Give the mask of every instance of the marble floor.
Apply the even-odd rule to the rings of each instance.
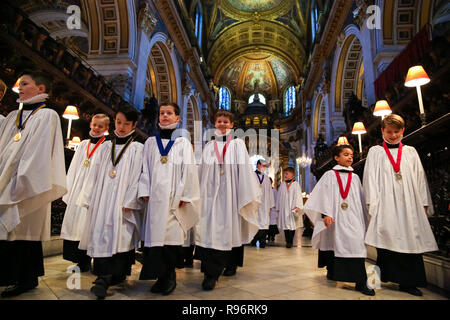
[[[245,254],[244,267],[239,269],[236,275],[232,277],[220,277],[216,287],[213,291],[203,291],[201,287],[203,275],[200,271],[200,261],[195,261],[194,268],[177,269],[177,287],[171,295],[165,296],[151,293],[150,289],[155,281],[138,281],[141,265],[138,261],[133,267],[132,273],[123,284],[109,287],[107,299],[170,300],[174,299],[193,300],[267,300],[345,300],[448,300],[449,296],[437,288],[422,289],[424,297],[415,297],[403,292],[398,291],[397,285],[390,283],[382,283],[381,288],[376,290],[376,296],[368,297],[354,290],[354,284],[330,281],[326,279],[326,270],[316,268],[317,262],[317,251],[309,247],[296,247],[288,249],[280,244],[276,244],[265,248],[245,247]],[[45,276],[41,277],[37,288],[20,296],[11,299],[73,300],[96,299],[89,290],[96,277],[90,273],[81,273],[79,281],[80,289],[68,289],[77,282],[68,280],[71,275],[65,271],[73,264],[64,260],[59,256],[45,258]],[[370,266],[371,262],[366,262],[366,267]]]

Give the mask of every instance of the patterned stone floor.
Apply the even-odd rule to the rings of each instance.
[[[138,261],[133,267],[132,273],[123,284],[109,287],[107,299],[146,299],[150,300],[175,299],[200,300],[204,299],[237,300],[264,300],[268,299],[287,300],[340,300],[345,299],[364,300],[448,300],[446,293],[437,288],[431,287],[422,290],[424,297],[415,297],[403,292],[398,291],[397,285],[390,283],[382,283],[381,288],[376,290],[376,296],[368,297],[354,290],[354,284],[330,281],[326,279],[326,270],[317,268],[317,251],[309,247],[296,247],[289,249],[279,244],[265,248],[245,247],[245,259],[243,268],[239,268],[235,277],[220,277],[216,287],[213,291],[203,291],[201,287],[203,275],[200,271],[200,261],[195,261],[194,268],[177,269],[177,287],[171,295],[165,296],[151,293],[150,289],[154,281],[138,281],[141,265]],[[73,264],[62,259],[62,255],[45,258],[45,276],[41,277],[39,286],[33,290],[13,299],[75,300],[90,299],[96,298],[89,290],[96,277],[89,273],[82,273],[80,279],[81,289],[68,289],[67,282],[70,274],[66,272],[67,268]],[[366,267],[370,266],[371,262],[366,262]]]

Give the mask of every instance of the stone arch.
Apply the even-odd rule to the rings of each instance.
[[[357,81],[361,73],[361,68],[363,68],[362,47],[360,40],[356,35],[350,33],[346,38],[338,55],[338,60],[333,71],[333,85],[332,92],[334,92],[334,108],[333,112],[341,114],[347,101],[352,92],[356,94],[358,90],[358,84],[361,85],[364,83]]]
[[[326,102],[323,95],[324,94],[319,94],[316,98],[315,100],[313,114],[313,141],[317,141],[319,134],[321,134],[322,133],[325,140],[327,140],[327,123]]]

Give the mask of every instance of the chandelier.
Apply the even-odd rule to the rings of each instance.
[[[311,164],[312,163],[312,159],[308,157],[307,157],[303,154],[302,156],[297,158],[296,160],[297,164],[298,165],[303,168],[305,168]]]

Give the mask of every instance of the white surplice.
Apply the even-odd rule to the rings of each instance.
[[[277,189],[274,188],[272,189],[274,201],[274,205],[270,210],[270,225],[277,225],[278,223],[278,217],[279,213],[276,207],[276,205],[278,197],[278,193]]]
[[[394,174],[394,170],[383,147],[378,145],[370,148],[364,168],[363,186],[366,203],[369,207],[370,220],[366,236],[366,244],[379,248],[382,248],[402,253],[412,253],[416,254],[438,250],[438,248],[427,217],[432,215],[434,211],[426,176],[419,156],[414,147],[403,145],[400,171],[403,179],[397,180]],[[398,148],[389,149],[395,162],[397,159]],[[426,205],[428,209],[426,214],[424,209]]]
[[[336,175],[333,170],[328,170],[320,179],[315,186],[304,206],[304,211],[308,216],[314,225],[314,230],[312,238],[312,247],[324,251],[333,250],[336,257],[353,258],[359,257],[364,258],[367,256],[364,240],[367,223],[362,187],[359,177],[353,173],[349,191],[346,200],[342,199]],[[346,188],[349,175],[349,172],[339,172],[344,190]],[[336,221],[327,228],[324,223],[321,215],[323,214],[332,218]],[[337,165],[332,169],[339,170],[353,171],[352,167],[345,167]],[[343,210],[340,205],[345,202],[348,206],[347,210]]]
[[[3,121],[5,118],[3,115],[0,115],[0,128],[1,126],[1,125]]]
[[[270,180],[268,176],[264,174],[260,174],[258,179],[258,175],[255,171],[255,176],[257,184],[260,189],[261,193],[261,203],[258,210],[258,221],[259,229],[264,230],[269,229],[270,215],[270,209],[275,206],[274,195],[272,191],[272,186]],[[260,183],[259,179],[263,179],[262,183]]]
[[[0,125],[0,240],[18,240],[41,241],[50,240],[51,214],[51,202],[61,197],[67,192],[63,140],[60,123],[60,118],[57,112],[48,108],[42,108],[30,117],[21,133],[21,139],[16,142],[12,139],[19,131],[16,126],[16,118],[18,111],[11,111]],[[24,110],[22,119],[26,120],[32,110]]]
[[[187,232],[198,222],[200,206],[200,192],[197,167],[195,163],[192,146],[188,139],[181,137],[177,137],[168,155],[168,161],[164,164],[160,162],[161,157],[155,137],[149,137],[145,143],[144,152],[143,172],[140,179],[139,188],[139,197],[149,196],[145,218],[143,238],[146,247],[151,247],[167,245],[183,245]],[[162,139],[163,148],[167,145],[170,139]],[[180,201],[188,202],[184,207],[179,208]]]
[[[251,242],[258,229],[258,209],[260,202],[260,195],[259,188],[255,180],[254,174],[247,150],[243,140],[237,138],[231,140],[226,151],[223,167],[224,175],[220,174],[220,168],[214,148],[214,141],[207,142],[203,150],[201,169],[200,186],[202,198],[201,216],[195,230],[196,245],[206,248],[228,251],[234,247],[238,247]],[[217,140],[218,149],[221,156],[225,142]]]
[[[109,172],[114,168],[111,159],[111,153],[112,141],[106,141],[97,150],[99,159],[94,163],[89,173],[86,184],[78,200],[78,205],[88,207],[88,215],[85,229],[80,242],[79,249],[87,251],[87,255],[94,257],[110,257],[115,254],[129,251],[135,248],[139,240],[142,221],[142,204],[138,197],[138,190],[139,180],[142,170],[142,159],[143,145],[138,142],[132,142],[124,153],[119,163],[115,166],[116,174],[115,178],[109,177]],[[118,143],[115,148],[115,156],[117,157],[124,145]],[[127,211],[122,208],[132,209]]]
[[[279,212],[278,222],[278,226],[280,230],[295,230],[298,228],[303,227],[302,215],[303,203],[302,193],[301,188],[298,182],[294,181],[291,185],[288,191],[286,182],[282,182],[278,190],[278,196],[277,203],[276,207]],[[299,218],[295,218],[293,211],[296,207],[300,209],[299,213]]]
[[[89,159],[89,166],[84,166],[85,160],[88,160],[87,153],[87,149],[89,145],[90,139],[87,139],[82,141],[75,152],[67,173],[67,186],[68,192],[62,199],[67,205],[61,230],[61,238],[66,240],[75,241],[80,241],[82,235],[85,229],[86,221],[88,213],[86,208],[77,205],[78,197],[82,193],[88,174],[98,158],[99,146]],[[95,146],[92,142],[90,145],[90,154]]]

